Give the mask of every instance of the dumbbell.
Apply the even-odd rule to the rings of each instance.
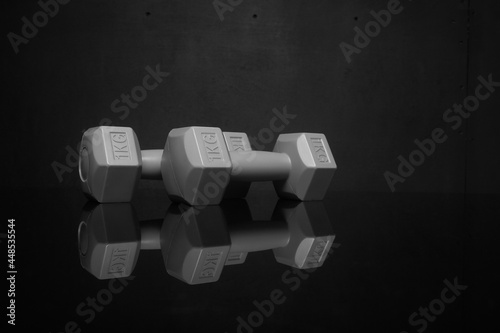
[[[231,179],[223,198],[241,198],[246,196],[252,181],[259,181],[272,180],[276,191],[280,197],[304,201],[322,200],[328,188],[336,168],[336,164],[326,139],[322,134],[299,133],[295,134],[283,134],[279,136],[273,152],[253,151],[246,133],[238,132],[223,132],[224,138],[227,145],[233,166],[231,172]]]
[[[259,151],[252,151],[246,134],[233,132],[222,133],[219,128],[201,127],[187,127],[172,130],[169,134],[162,157],[161,169],[164,183],[169,196],[173,201],[182,202],[192,205],[206,205],[219,204],[229,183],[230,190],[227,196],[240,196],[246,194],[248,182],[273,180],[275,189],[280,197],[304,201],[323,200],[336,168],[336,164],[324,134],[300,133],[279,135],[273,152]]]
[[[137,137],[132,128],[124,127],[101,126],[88,129],[83,135],[80,147],[79,160],[79,171],[82,188],[85,194],[101,203],[124,202],[130,202],[139,178],[161,180],[161,162],[163,150],[145,150],[141,151]]]
[[[136,135],[130,127],[102,127],[90,128],[84,133],[81,146],[79,167],[82,186],[84,193],[100,202],[125,202],[130,201],[140,175],[146,178],[163,179],[169,197],[174,201],[187,203],[191,205],[208,205],[220,203],[226,191],[226,197],[240,197],[247,194],[250,181],[275,180],[274,186],[281,197],[303,200],[322,200],[337,166],[324,135],[305,133],[279,135],[274,152],[252,151],[247,136],[243,133],[227,132],[223,134],[219,128],[207,127],[190,127],[175,129],[169,133],[164,150],[151,150],[141,151]]]
[[[201,262],[213,262],[214,253],[226,253],[230,242],[224,218],[221,214],[219,207],[214,206],[206,208],[206,213],[189,223],[172,223],[171,217],[176,211],[176,207],[171,208],[164,219],[139,222],[131,203],[117,203],[101,204],[90,202],[84,206],[78,230],[78,244],[81,266],[97,278],[102,279],[120,278],[130,276],[136,265],[141,250],[162,250],[168,273],[191,284],[215,282],[220,276],[213,270],[200,264],[197,271],[189,277],[185,275],[184,266],[189,266],[201,259]],[[183,266],[183,262],[191,263]]]

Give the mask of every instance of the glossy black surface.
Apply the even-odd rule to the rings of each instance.
[[[280,304],[275,305],[270,317],[262,316],[262,324],[252,329],[256,332],[297,332],[304,331],[358,332],[369,331],[416,332],[422,325],[411,326],[408,321],[411,315],[441,295],[446,279],[451,282],[456,278],[459,284],[468,286],[433,322],[429,322],[425,332],[470,332],[486,326],[499,301],[493,295],[496,280],[490,268],[498,263],[493,256],[498,234],[498,195],[481,195],[346,193],[330,192],[323,203],[336,236],[336,247],[322,267],[314,271],[296,271],[285,265],[277,263],[271,251],[249,253],[244,264],[226,267],[218,282],[200,285],[188,285],[166,273],[161,251],[141,251],[135,270],[123,289],[112,296],[108,304],[91,314],[88,299],[100,296],[105,302],[110,280],[98,280],[79,265],[78,230],[82,207],[87,203],[80,190],[53,190],[27,188],[14,191],[12,197],[25,199],[12,201],[8,207],[9,218],[16,218],[17,252],[17,328],[28,327],[38,331],[61,332],[69,322],[75,322],[75,331],[90,332],[120,331],[125,332],[236,332],[239,324],[238,316],[248,322],[248,316],[258,309],[254,303],[269,300],[274,289]],[[164,191],[139,189],[132,201],[140,220],[163,218],[170,204]],[[250,191],[247,202],[255,219],[270,220],[277,198],[269,184],[256,184]],[[258,324],[261,316],[253,314],[251,318]],[[113,290],[122,289],[117,281]]]
[[[363,30],[373,19],[372,11],[383,11],[392,0],[322,1],[219,1],[224,4],[242,2],[220,20],[212,1],[105,0],[68,1],[31,37],[14,49],[9,39],[26,33],[26,21],[43,20],[40,3],[53,4],[56,0],[4,1],[3,29],[2,170],[2,224],[0,234],[3,277],[7,268],[6,243],[7,219],[16,218],[16,326],[8,326],[8,331],[59,332],[236,332],[241,318],[259,320],[254,303],[268,300],[273,290],[281,290],[285,298],[254,332],[472,332],[498,331],[498,259],[500,164],[498,150],[500,87],[456,127],[443,118],[446,112],[475,94],[480,76],[500,83],[499,0],[400,1],[404,11],[392,17],[391,22],[348,62],[341,49],[341,43],[355,44],[356,28]],[[141,251],[128,286],[110,285],[118,294],[88,322],[87,300],[106,294],[110,280],[98,280],[81,266],[77,234],[85,199],[79,187],[77,154],[83,131],[100,124],[133,127],[144,150],[163,147],[170,129],[197,125],[247,133],[256,149],[271,151],[279,133],[304,132],[325,133],[338,167],[324,203],[338,246],[320,269],[297,278],[288,266],[277,263],[271,250],[249,254],[244,264],[226,267],[216,283],[191,286],[167,274],[161,250]],[[398,170],[399,157],[408,158],[417,148],[415,140],[424,140],[441,127],[449,138],[392,193],[384,174]],[[133,203],[139,220],[163,219],[170,205],[161,184],[142,180]],[[453,281],[469,286],[427,326],[410,326],[409,317],[441,296],[446,280]],[[270,219],[277,199],[271,184],[259,185],[250,190],[248,203],[256,220]],[[150,67],[170,74],[139,104],[127,107],[122,97],[142,85]],[[8,284],[4,279],[2,325],[7,323]],[[280,129],[269,138],[262,136],[274,126]],[[286,111],[292,118],[274,123]]]

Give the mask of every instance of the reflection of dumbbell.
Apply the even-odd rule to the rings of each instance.
[[[224,265],[238,264],[244,262],[248,252],[272,249],[278,262],[298,268],[309,268],[318,267],[322,265],[334,239],[330,224],[321,203],[298,203],[280,201],[276,207],[274,216],[277,221],[252,221],[246,202],[234,201],[231,210],[226,207],[210,206],[198,211],[192,207],[186,207],[174,205],[170,207],[163,222],[150,221],[139,228],[137,220],[130,204],[107,204],[88,206],[82,217],[82,221],[79,228],[79,246],[82,266],[98,278],[103,279],[129,276],[135,266],[140,249],[156,249],[161,248],[166,269],[169,274],[189,284],[198,284],[218,281]],[[229,233],[226,224],[227,219],[235,219],[234,223],[229,221]]]
[[[78,231],[78,240],[81,265],[92,274],[100,279],[118,278],[130,276],[135,266],[141,249],[159,249],[159,234],[158,230],[161,226],[162,220],[145,222],[141,231],[133,208],[129,203],[99,204],[89,202],[83,210]]]
[[[188,224],[172,223],[172,207],[164,220],[156,220],[139,222],[132,206],[128,203],[103,204],[89,203],[84,207],[78,232],[80,260],[83,268],[99,279],[120,278],[130,276],[137,262],[140,250],[157,249],[161,248],[164,255],[167,271],[172,275],[190,284],[213,282],[219,278],[221,272],[213,269],[214,258],[225,259],[217,257],[215,253],[227,254],[229,239],[224,220],[222,216],[218,207],[207,207],[207,213]],[[198,266],[190,275],[186,275],[185,267],[192,267],[193,263]],[[208,217],[214,219],[209,221],[203,217]]]
[[[87,130],[83,135],[80,153],[80,176],[84,192],[100,202],[126,202],[131,200],[132,194],[140,174],[149,178],[159,179],[161,174],[169,196],[173,200],[187,203],[191,205],[207,205],[220,203],[230,179],[232,183],[227,192],[227,197],[240,197],[245,195],[248,190],[248,182],[254,181],[273,180],[278,194],[282,197],[304,200],[319,200],[323,198],[336,168],[334,159],[324,135],[305,133],[279,135],[274,152],[252,151],[245,133],[222,133],[219,128],[205,127],[191,127],[175,129],[169,133],[164,150],[140,151],[138,140],[131,128],[121,127],[98,127]]]
[[[230,202],[223,202],[221,206],[228,222],[228,228],[231,240],[231,249],[226,264],[239,264],[245,261],[247,253],[272,249],[278,262],[286,265],[302,269],[320,267],[323,263],[335,237],[323,203],[319,202],[305,202],[301,203],[284,200],[279,200],[273,212],[272,221],[252,221],[251,213],[245,200],[234,200]]]
[[[152,179],[161,179],[161,161],[163,150],[141,150],[136,136],[133,130],[127,127],[118,127],[103,126],[88,129],[83,135],[80,149],[79,164],[79,169],[82,188],[85,194],[100,202],[106,203],[117,202],[126,202],[130,201],[139,178]]]
[[[208,206],[198,210],[192,207],[171,206],[165,218],[165,224],[170,227],[163,227],[161,239],[170,245],[170,249],[162,245],[163,256],[168,273],[189,284],[212,282],[218,279],[224,266],[229,265],[240,264],[244,262],[248,252],[253,252],[273,249],[276,260],[280,263],[301,269],[316,268],[323,264],[335,238],[322,202],[293,202],[280,200],[275,208],[272,221],[253,221],[245,200],[238,200],[219,206]],[[187,233],[193,225],[210,227],[206,230],[212,232],[210,224],[220,219],[226,220],[229,238],[226,246],[220,246],[217,250],[211,249],[204,252],[204,256],[198,256],[197,252],[191,254]],[[211,238],[207,235],[203,239]],[[201,227],[196,227],[201,231]]]

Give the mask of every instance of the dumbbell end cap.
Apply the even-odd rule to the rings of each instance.
[[[169,134],[162,158],[161,169],[163,180],[171,201],[185,203],[191,205],[214,205],[219,204],[223,197],[225,189],[229,181],[232,165],[222,132],[219,128],[211,127],[187,127],[174,129]]]
[[[126,127],[102,126],[88,129],[83,135],[79,155],[79,174],[83,192],[89,197],[101,203],[106,203],[127,202],[131,201],[137,182],[140,178],[142,165],[142,160],[139,143],[135,134],[132,128]]]
[[[291,134],[281,134],[278,138],[274,150],[276,152],[286,153],[289,157],[291,161],[291,169],[287,179],[275,181],[274,186],[279,196],[283,198],[295,200],[306,201],[322,200],[327,192],[337,166],[325,136],[318,133],[293,133]]]

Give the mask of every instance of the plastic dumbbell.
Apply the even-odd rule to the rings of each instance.
[[[163,150],[141,150],[136,136],[132,128],[103,126],[89,129],[84,133],[80,150],[80,161],[79,165],[80,177],[84,193],[100,202],[126,202],[130,201],[139,178],[163,179],[169,197],[174,201],[187,203],[191,205],[208,205],[220,203],[225,193],[227,197],[243,197],[248,191],[249,181],[274,180],[275,188],[281,197],[303,200],[319,200],[323,198],[336,168],[334,159],[324,135],[307,133],[293,134],[283,134],[278,137],[274,152],[252,151],[247,136],[243,133],[227,132],[223,134],[219,128],[207,127],[189,127],[172,130],[169,134]]]
[[[303,133],[281,134],[278,138],[273,152],[259,151],[252,151],[246,134],[233,132],[222,133],[219,128],[201,127],[187,127],[172,130],[169,134],[162,158],[162,175],[169,197],[174,201],[183,202],[193,205],[208,205],[220,203],[230,182],[234,183],[233,187],[229,186],[228,196],[239,196],[248,192],[245,182],[273,180],[279,197],[305,201],[322,200],[326,192],[337,167],[327,141],[323,134]]]

